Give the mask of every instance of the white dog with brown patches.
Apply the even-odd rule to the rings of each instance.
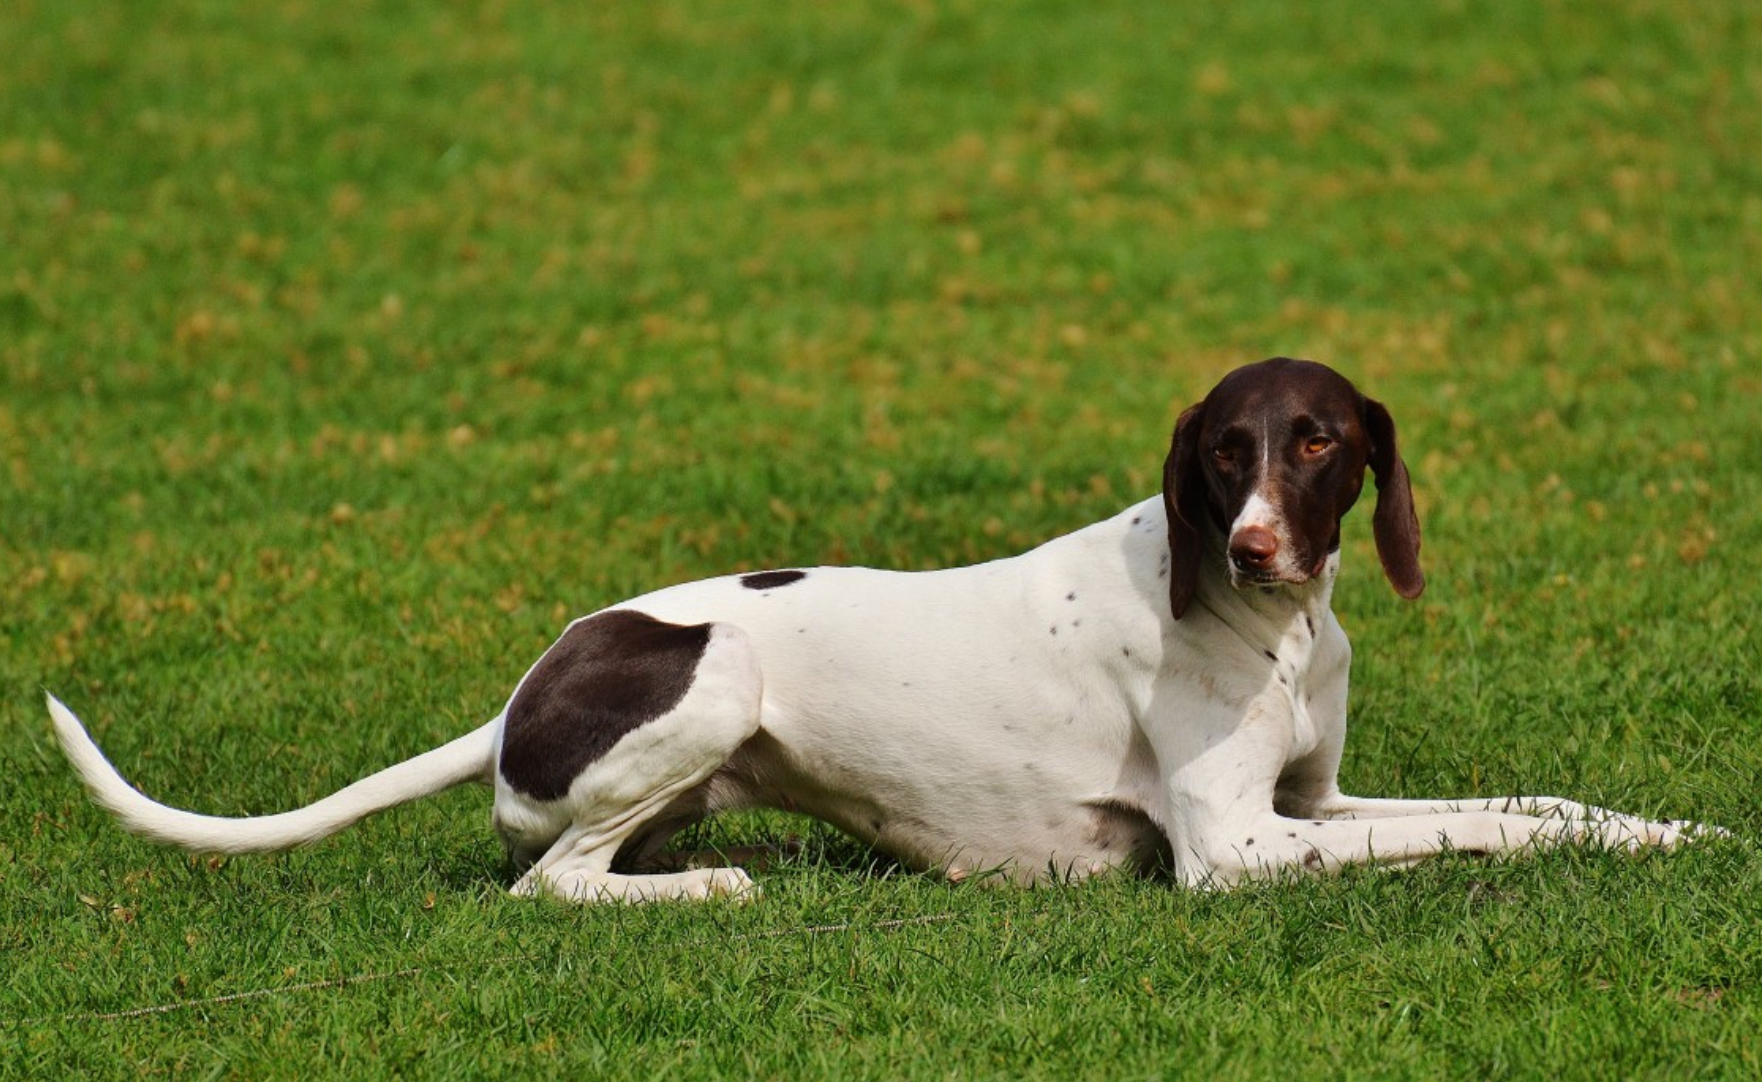
[[[1370,799],[1342,795],[1335,782],[1345,734],[1349,645],[1328,604],[1339,561],[1339,521],[1358,497],[1367,465],[1379,488],[1373,531],[1386,576],[1406,598],[1422,591],[1418,525],[1390,414],[1324,365],[1278,358],[1236,370],[1178,420],[1159,497],[1011,559],[921,574],[838,567],[766,572],[673,586],[575,621],[526,674],[497,718],[473,732],[293,812],[239,820],[173,810],[136,792],[110,766],[73,715],[51,696],[49,706],[60,741],[94,798],[134,833],[196,851],[234,853],[287,849],[328,835],[371,813],[469,780],[494,785],[494,821],[520,874],[513,889],[583,902],[756,895],[747,873],[733,866],[660,872],[667,841],[684,826],[721,810],[767,806],[810,814],[914,866],[960,878],[993,871],[1015,880],[1079,877],[1118,867],[1164,871],[1182,884],[1203,885],[1366,862],[1413,863],[1448,849],[1491,854],[1560,841],[1668,847],[1696,832],[1691,824],[1645,820],[1546,796],[1446,801]]]

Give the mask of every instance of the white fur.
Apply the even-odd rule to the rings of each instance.
[[[171,808],[144,797],[119,775],[94,744],[78,718],[51,693],[46,700],[58,740],[95,801],[120,819],[127,830],[155,841],[201,852],[238,853],[281,851],[326,837],[373,813],[473,780],[488,780],[492,769],[491,755],[499,722],[492,722],[445,745],[366,777],[306,807],[280,814],[237,819],[202,815]]]
[[[793,584],[754,591],[732,576],[668,588],[619,605],[669,622],[717,624],[691,689],[672,712],[625,737],[557,802],[532,801],[494,777],[502,717],[446,746],[374,775],[304,809],[256,819],[224,820],[169,809],[138,794],[112,770],[71,713],[50,697],[57,735],[93,796],[131,830],[162,842],[219,853],[278,849],[323,837],[369,813],[467,780],[495,781],[497,823],[512,851],[534,862],[515,890],[587,901],[753,895],[744,873],[722,868],[664,876],[611,874],[618,848],[673,812],[773,805],[814,815],[913,864],[961,878],[995,872],[1014,880],[1092,875],[1128,859],[1118,820],[1139,815],[1168,838],[1178,881],[1200,886],[1371,861],[1406,864],[1448,849],[1497,853],[1560,840],[1593,839],[1612,846],[1673,845],[1694,828],[1644,820],[1545,796],[1463,801],[1374,800],[1344,796],[1335,783],[1345,735],[1349,644],[1328,607],[1338,555],[1313,579],[1272,589],[1232,589],[1219,550],[1201,570],[1197,597],[1180,622],[1169,614],[1167,524],[1158,498],[1018,556],[964,568],[918,573],[818,567]],[[1282,533],[1275,506],[1255,510]]]

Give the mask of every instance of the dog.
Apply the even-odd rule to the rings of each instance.
[[[281,850],[320,839],[380,810],[470,781],[494,787],[493,821],[518,875],[511,892],[583,902],[756,897],[758,887],[739,866],[667,868],[666,844],[682,828],[722,810],[767,807],[809,814],[911,866],[959,879],[1063,880],[1128,868],[1199,888],[1366,863],[1406,865],[1449,851],[1491,855],[1567,841],[1668,849],[1701,830],[1688,822],[1646,820],[1547,796],[1454,800],[1371,799],[1344,795],[1335,782],[1344,744],[1350,647],[1329,605],[1340,561],[1340,522],[1359,497],[1367,468],[1376,483],[1373,535],[1385,577],[1405,599],[1425,588],[1411,487],[1389,411],[1324,364],[1280,357],[1236,369],[1177,420],[1158,496],[1011,559],[910,574],[845,566],[763,571],[671,586],[575,620],[523,676],[500,714],[479,729],[292,812],[230,820],[171,809],[135,792],[107,762],[72,713],[51,695],[48,704],[59,741],[93,797],[133,833],[191,850],[224,854]]]

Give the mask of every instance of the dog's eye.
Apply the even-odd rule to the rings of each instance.
[[[1233,464],[1236,458],[1236,454],[1233,450],[1226,447],[1217,447],[1212,450],[1212,456],[1216,463],[1227,466]]]
[[[1328,450],[1333,445],[1333,441],[1326,436],[1311,436],[1305,443],[1303,449],[1306,455],[1314,456],[1319,455]]]

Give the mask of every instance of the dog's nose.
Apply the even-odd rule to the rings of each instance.
[[[1279,551],[1278,539],[1270,529],[1257,525],[1243,527],[1230,538],[1229,553],[1232,562],[1240,571],[1259,571],[1268,568]]]

